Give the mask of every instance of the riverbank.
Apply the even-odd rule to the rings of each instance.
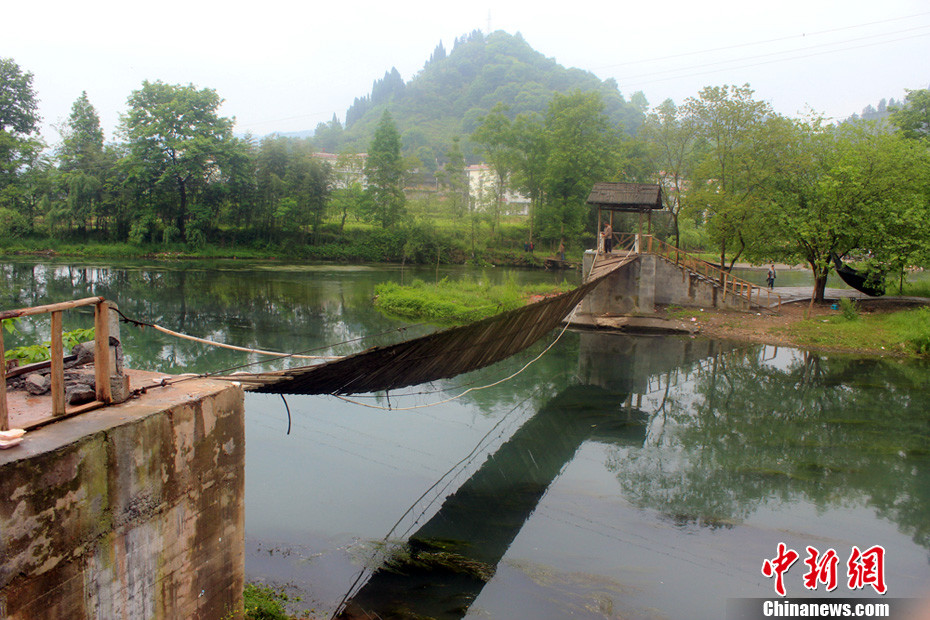
[[[861,300],[845,311],[839,304],[811,304],[807,302],[789,303],[772,312],[745,313],[733,311],[667,307],[657,309],[656,316],[685,320],[694,328],[695,332],[709,337],[832,352],[893,357],[910,357],[927,356],[930,351],[930,298],[923,303],[889,297]]]

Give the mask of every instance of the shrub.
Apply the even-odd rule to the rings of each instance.
[[[270,587],[251,584],[246,584],[244,590],[245,619],[254,620],[289,620],[283,602],[287,600],[286,594],[277,591]]]
[[[839,301],[840,310],[844,319],[849,320],[855,320],[858,316],[858,309],[855,303],[851,299],[843,297]]]

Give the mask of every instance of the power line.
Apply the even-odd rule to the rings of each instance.
[[[852,46],[769,60],[744,64],[739,64],[713,69],[707,68],[723,64],[740,62],[745,59],[713,63],[644,74],[639,74],[625,78],[617,78],[618,83],[628,88],[632,85],[637,86],[687,77],[691,77],[735,69],[742,69],[776,63],[804,59],[828,54],[848,51],[903,41],[928,36],[930,33],[922,33],[887,41],[881,41]],[[659,73],[672,73],[667,77],[662,77],[637,81],[635,78],[653,76]],[[785,52],[767,54],[749,58],[763,58],[767,56],[791,53],[799,50],[790,50]],[[627,82],[628,78],[631,82]]]
[[[602,66],[593,70],[609,69],[631,65],[645,64],[684,57],[692,57],[698,55],[764,45],[796,39],[800,39],[876,25],[920,17],[929,16],[930,12],[917,14],[837,28],[765,40],[707,49],[664,56],[635,61],[631,61]]]
[[[628,79],[652,76],[658,73],[669,73],[715,66],[785,55],[810,50],[833,47],[839,45],[872,39],[889,35],[930,29],[930,24],[891,33],[861,37],[841,42],[824,43],[796,49],[773,52],[733,59],[676,68],[657,72],[653,71],[646,73],[628,76]],[[879,41],[865,45],[824,50],[823,52],[816,52],[812,55],[837,51],[846,51],[870,45],[876,45],[886,43],[891,43],[926,35],[930,33],[927,32],[887,41]],[[783,60],[791,60],[808,57],[808,55],[794,56]]]

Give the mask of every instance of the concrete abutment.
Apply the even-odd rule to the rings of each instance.
[[[244,577],[244,398],[241,388],[224,382],[197,379],[150,390],[140,398],[70,418],[28,433],[21,445],[0,454],[0,617],[14,619],[53,618],[58,619],[241,618]]]

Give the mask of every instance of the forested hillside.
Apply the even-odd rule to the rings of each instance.
[[[524,112],[544,114],[554,93],[565,93],[576,90],[600,92],[608,118],[632,136],[641,124],[646,103],[641,94],[634,94],[631,102],[624,98],[613,79],[602,81],[590,72],[563,66],[533,49],[521,36],[498,31],[486,36],[478,30],[456,40],[450,53],[440,43],[420,72],[407,83],[394,67],[374,83],[371,94],[357,99],[347,111],[344,125],[335,119],[316,128],[315,142],[330,152],[348,151],[365,152],[384,109],[389,111],[401,133],[405,155],[417,155],[428,167],[431,160],[442,160],[454,137],[464,136],[462,148],[467,160],[473,162],[479,159],[467,138],[477,127],[479,120],[500,102],[506,105],[513,117]]]

